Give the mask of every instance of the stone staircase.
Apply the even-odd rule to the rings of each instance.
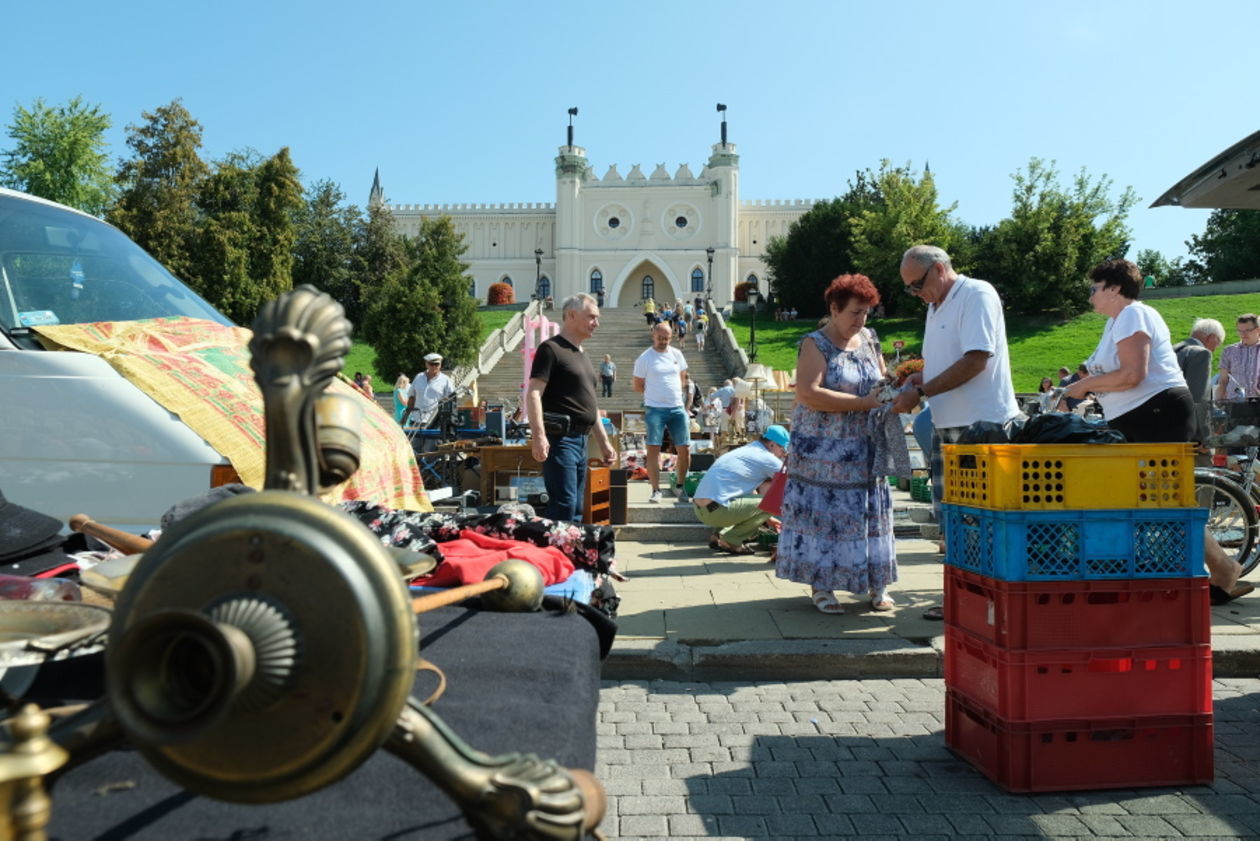
[[[604,355],[609,353],[617,367],[618,377],[612,398],[599,398],[599,407],[607,411],[636,412],[642,409],[641,395],[633,391],[632,381],[634,361],[642,351],[650,345],[650,331],[640,310],[632,308],[603,309],[600,326],[593,337],[583,345],[597,371]],[[477,379],[479,398],[490,403],[505,403],[514,407],[518,401],[523,373],[522,346],[506,354],[492,370]],[[710,386],[720,386],[723,380],[730,376],[718,354],[710,348],[704,352],[697,350],[693,336],[688,336],[687,345],[683,350],[691,375],[705,393]],[[551,310],[545,314],[558,322],[560,315],[559,310]]]

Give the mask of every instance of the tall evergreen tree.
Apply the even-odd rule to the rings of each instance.
[[[121,162],[117,177],[121,192],[118,202],[107,214],[108,220],[120,228],[175,275],[188,282],[193,282],[192,253],[196,231],[197,213],[195,204],[200,183],[210,171],[199,155],[202,139],[202,127],[177,99],[151,112],[143,112],[144,124],[128,126],[127,146],[132,150],[132,157]]]
[[[192,251],[192,266],[195,277],[190,283],[200,294],[236,323],[249,325],[260,302],[253,275],[252,248],[258,237],[256,210],[258,199],[257,173],[261,161],[255,151],[231,153],[215,165],[213,173],[201,181],[196,204],[199,222]]]
[[[308,189],[305,200],[296,217],[296,238],[294,250],[293,285],[310,284],[327,293],[343,305],[347,316],[358,330],[362,324],[363,313],[358,284],[354,282],[354,235],[362,221],[359,209],[353,206],[344,206],[346,196],[336,183],[320,179]]]
[[[356,232],[353,267],[353,278],[359,289],[359,299],[367,310],[371,308],[371,303],[385,295],[387,282],[408,269],[410,259],[402,237],[396,232],[393,214],[384,203],[375,202],[369,204],[367,212]],[[365,310],[362,337],[375,346],[378,340],[375,330],[379,322],[374,320]]]
[[[416,260],[406,272],[397,272],[387,277],[381,289],[368,299],[364,331],[377,353],[377,369],[391,377],[404,372],[410,374],[422,370],[423,355],[432,352],[442,353],[453,364],[469,363],[476,352],[479,332],[475,300],[468,295],[467,265],[459,259],[466,249],[462,236],[456,232],[450,217],[422,220],[420,235],[407,243]]]
[[[302,191],[298,170],[292,161],[288,147],[284,147],[261,164],[256,173],[255,235],[251,250],[251,272],[254,282],[255,297],[259,305],[292,289],[292,274],[296,236],[295,217],[302,204]]]
[[[13,121],[7,134],[15,141],[14,147],[4,152],[0,173],[0,184],[54,201],[100,216],[111,203],[116,190],[107,160],[105,134],[112,120],[95,105],[89,106],[77,95],[66,106],[50,107],[37,98],[30,109],[15,105]]]

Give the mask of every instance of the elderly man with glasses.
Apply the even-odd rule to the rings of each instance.
[[[1215,391],[1216,400],[1260,397],[1260,333],[1256,314],[1247,313],[1239,316],[1235,326],[1241,341],[1225,347],[1221,352],[1219,367],[1219,377]]]
[[[902,413],[912,410],[922,398],[931,398],[934,431],[931,455],[933,506],[938,519],[943,490],[943,465],[940,452],[941,443],[956,443],[965,429],[976,421],[1006,422],[1020,414],[1012,384],[1004,318],[1000,299],[992,284],[956,273],[946,251],[931,245],[915,245],[905,252],[899,269],[906,293],[923,299],[928,305],[923,345],[924,370],[911,376],[909,385],[898,397],[893,410]]]

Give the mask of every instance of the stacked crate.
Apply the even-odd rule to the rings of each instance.
[[[1116,444],[1112,445],[1000,445],[946,446],[943,521],[946,537],[945,604],[946,744],[1006,790],[1024,792],[1187,784],[1208,781],[1213,777],[1210,622],[1203,544],[1207,510],[1194,507],[1193,449],[1181,444]]]

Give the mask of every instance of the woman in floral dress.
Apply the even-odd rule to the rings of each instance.
[[[845,611],[833,591],[840,589],[855,593],[868,593],[874,610],[889,610],[895,606],[886,589],[897,577],[890,494],[887,481],[875,471],[875,431],[887,412],[880,409],[892,397],[882,387],[886,369],[873,331],[865,328],[866,317],[881,299],[872,282],[864,275],[843,275],[835,279],[823,295],[831,316],[825,325],[803,339],[798,358],[795,408],[792,421],[792,445],[787,462],[788,476],[782,510],[783,529],[777,546],[776,577],[811,585],[811,601],[820,612],[839,615]]]

